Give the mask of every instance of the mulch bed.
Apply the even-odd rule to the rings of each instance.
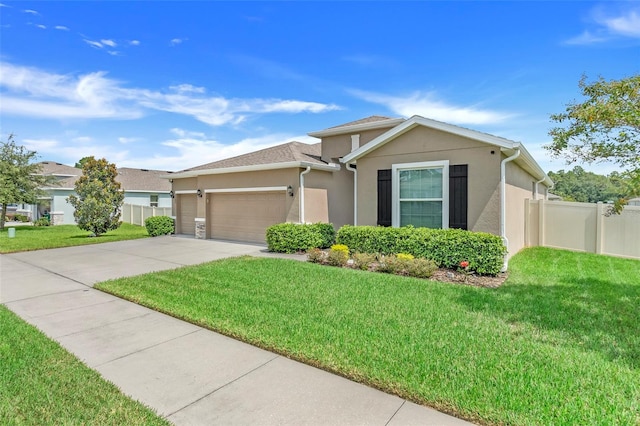
[[[508,273],[500,273],[495,276],[481,276],[473,274],[467,274],[457,271],[446,269],[437,269],[431,277],[430,280],[450,283],[467,285],[490,288],[497,288],[501,286],[508,277]]]

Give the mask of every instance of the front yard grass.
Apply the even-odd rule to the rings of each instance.
[[[112,384],[101,378],[99,374],[87,367],[56,343],[46,337],[34,327],[23,321],[5,307],[0,304],[0,389],[0,425],[79,425],[83,424],[140,425],[168,425],[170,424],[141,404],[130,399],[123,394]]]
[[[149,237],[145,227],[126,223],[122,223],[118,229],[106,233],[97,237],[90,237],[90,232],[81,230],[75,225],[60,225],[44,227],[24,226],[15,226],[15,238],[8,238],[8,227],[0,232],[0,253],[7,253],[74,246],[134,239]]]
[[[540,248],[533,248],[514,256],[508,281],[498,289],[472,287],[268,258],[235,258],[191,267],[100,283],[97,288],[200,325],[470,420],[488,424],[538,425],[543,424],[615,424],[636,425],[640,423],[640,261]]]

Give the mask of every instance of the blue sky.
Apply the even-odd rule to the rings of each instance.
[[[372,115],[399,117],[420,115],[523,142],[545,171],[571,168],[561,160],[552,160],[542,146],[549,142],[550,114],[563,111],[566,103],[580,99],[577,83],[584,73],[591,81],[601,76],[610,81],[640,73],[640,2],[481,2],[114,2],[2,1],[0,8],[0,131],[3,139],[14,132],[17,142],[37,151],[40,158],[71,165],[84,156],[104,157],[122,167],[179,170],[293,140],[313,143],[307,133]],[[586,169],[606,174],[616,168],[606,165],[584,165]]]

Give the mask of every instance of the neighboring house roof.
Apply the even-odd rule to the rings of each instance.
[[[360,132],[362,131],[397,126],[406,120],[403,118],[392,118],[381,116],[374,116],[376,115],[350,122],[318,131],[308,133],[309,136],[321,138],[324,137],[336,135],[352,132]]]
[[[309,167],[322,170],[339,170],[339,165],[327,163],[321,160],[321,143],[311,145],[299,142],[291,142],[238,156],[206,164],[181,171],[165,177],[178,178],[194,176],[198,175],[243,172],[255,170],[262,170],[297,167]]]
[[[422,117],[417,115],[408,119],[367,143],[356,150],[348,154],[341,159],[341,162],[346,164],[351,163],[418,126],[422,126],[442,131],[489,144],[498,147],[509,156],[518,151],[522,154],[515,160],[518,164],[530,173],[540,179],[544,179],[544,183],[549,187],[553,183],[550,179],[524,147],[521,143],[485,133]]]
[[[129,191],[158,192],[169,192],[171,189],[171,184],[167,179],[161,178],[171,172],[155,170],[128,168],[117,168],[118,173],[116,180],[121,183],[123,189]]]
[[[118,174],[115,180],[121,183],[123,190],[128,191],[157,192],[169,192],[171,188],[171,182],[161,177],[171,173],[167,171],[127,168],[117,168]],[[57,185],[45,189],[74,189],[76,180],[82,175],[82,170],[78,168],[51,161],[44,161],[39,163],[41,167],[42,174],[55,176],[59,178]]]

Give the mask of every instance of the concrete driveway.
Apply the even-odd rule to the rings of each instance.
[[[264,246],[168,236],[86,246],[0,255],[0,302],[35,326],[115,384],[125,393],[149,406],[173,423],[180,425],[246,424],[281,425],[348,425],[355,424],[378,425],[470,425],[458,419],[221,335],[93,289],[94,284],[108,279],[180,267],[239,255],[272,256]]]

